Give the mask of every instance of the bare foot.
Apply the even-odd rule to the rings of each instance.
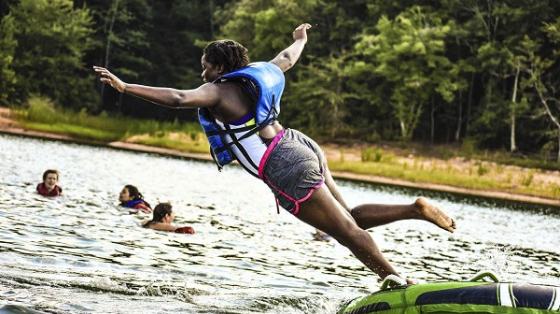
[[[415,205],[419,213],[422,217],[424,219],[435,224],[441,228],[450,232],[454,232],[455,228],[455,221],[441,210],[436,207],[432,205],[425,198],[421,197],[415,201]]]

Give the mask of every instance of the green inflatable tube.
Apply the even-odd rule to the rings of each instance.
[[[412,285],[403,285],[388,289],[385,283],[381,290],[367,296],[357,298],[345,303],[337,314],[396,314],[443,313],[470,313],[531,314],[560,313],[560,287],[557,286],[476,281],[488,276],[497,282],[496,277],[488,272],[476,277],[472,281],[456,282],[443,282]]]

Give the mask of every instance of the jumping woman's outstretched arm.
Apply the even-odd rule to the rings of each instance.
[[[124,82],[105,68],[94,66],[93,69],[100,77],[100,81],[111,86],[120,92],[132,95],[160,105],[177,108],[181,108],[212,107],[219,103],[219,91],[215,84],[207,83],[195,89],[189,90],[181,90],[169,88],[153,87],[134,84],[128,84]]]
[[[311,28],[311,24],[306,23],[299,25],[294,31],[292,35],[295,42],[281,52],[272,60],[270,62],[276,65],[284,72],[290,69],[297,61],[299,59],[302,52],[307,41],[307,35],[306,33],[307,29]]]

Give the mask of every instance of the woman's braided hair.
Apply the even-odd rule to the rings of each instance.
[[[228,73],[237,69],[248,65],[250,61],[249,62],[248,50],[238,42],[231,40],[219,40],[209,43],[204,49],[204,53],[206,61],[216,66],[223,66],[224,73]]]

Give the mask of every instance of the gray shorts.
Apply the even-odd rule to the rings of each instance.
[[[279,204],[294,215],[298,214],[300,208],[300,204],[308,199],[316,189],[318,189],[324,183],[324,171],[323,167],[325,160],[324,154],[316,142],[304,134],[296,130],[286,129],[277,135],[270,144],[261,161],[259,168],[259,175],[263,181],[267,184],[274,194]]]

